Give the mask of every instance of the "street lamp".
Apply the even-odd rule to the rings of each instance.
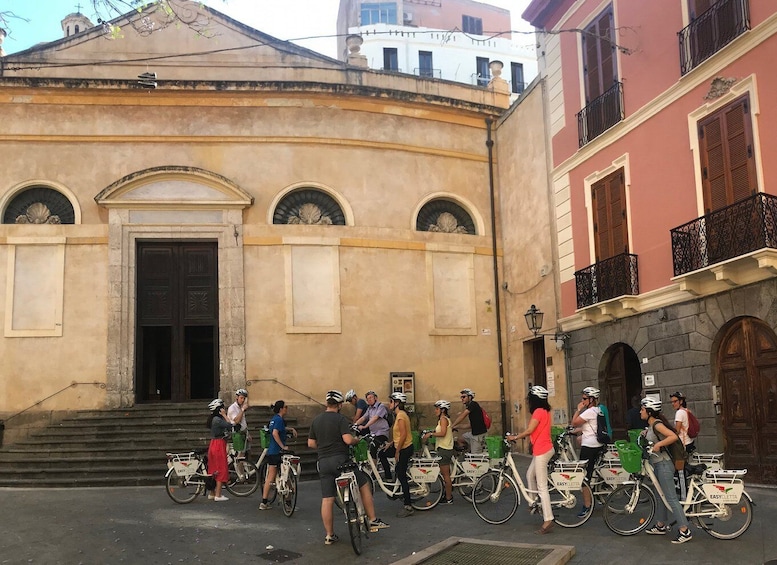
[[[544,313],[540,310],[536,308],[536,307],[533,303],[530,308],[524,315],[527,326],[530,331],[532,331],[535,337],[537,336],[543,324]]]

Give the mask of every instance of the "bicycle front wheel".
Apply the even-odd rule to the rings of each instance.
[[[229,468],[229,479],[225,486],[230,493],[238,497],[246,497],[251,495],[258,489],[260,482],[259,474],[254,464],[249,461],[233,461]],[[236,471],[240,467],[240,474]]]
[[[490,471],[480,477],[474,486],[473,505],[478,516],[489,524],[502,524],[506,522],[515,514],[519,501],[519,495],[518,486],[514,479],[510,476],[498,471]]]
[[[594,502],[584,510],[583,504],[585,499],[593,500],[592,496],[592,492],[587,482],[582,483],[581,490],[559,491],[549,482],[549,495],[555,522],[560,526],[568,528],[573,528],[578,527],[588,521],[592,515],[594,507]]]
[[[720,510],[714,505],[708,502],[704,502],[694,505],[694,513],[721,513],[714,516],[698,516],[696,520],[699,526],[711,536],[720,539],[734,539],[742,535],[749,527],[752,522],[753,510],[750,500],[743,494],[738,503],[724,506]]]
[[[655,496],[651,489],[642,483],[627,483],[619,486],[609,495],[605,501],[603,509],[605,523],[610,530],[620,535],[627,536],[636,534],[646,529],[652,520],[655,512],[656,501]]]
[[[345,511],[351,543],[354,551],[356,555],[361,555],[362,551],[361,526],[355,501],[349,499],[345,504]]]
[[[169,497],[176,503],[183,504],[192,502],[200,493],[201,485],[196,475],[192,475],[188,477],[179,475],[172,468],[166,479],[166,491]],[[192,483],[188,481],[196,481]]]
[[[444,491],[444,486],[442,476],[438,476],[434,482],[417,483],[409,478],[411,501],[411,505],[414,509],[423,511],[433,509],[440,501]]]
[[[286,484],[282,496],[282,506],[284,514],[288,517],[291,517],[295,510],[297,498],[297,491],[298,483],[296,473],[290,472],[286,480]]]

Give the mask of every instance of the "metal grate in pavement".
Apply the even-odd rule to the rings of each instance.
[[[268,561],[275,563],[282,563],[296,559],[302,556],[301,554],[282,549],[273,549],[261,554],[258,554],[258,556]]]
[[[562,565],[568,562],[575,554],[575,548],[571,546],[517,543],[452,537],[395,563],[394,565],[450,565],[461,564],[470,565],[474,563],[481,565],[502,565],[506,563],[513,565]]]

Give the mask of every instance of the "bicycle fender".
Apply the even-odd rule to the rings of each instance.
[[[172,473],[174,469],[175,468],[171,467],[166,471],[165,475],[165,479],[166,478]]]
[[[749,494],[748,494],[746,490],[745,492],[744,489],[742,494],[747,497],[748,501],[752,504],[751,505],[755,506],[756,504]]]

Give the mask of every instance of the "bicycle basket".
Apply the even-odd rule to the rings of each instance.
[[[465,473],[468,477],[475,478],[479,477],[489,470],[490,459],[488,455],[482,454],[473,454],[467,453],[462,464]]]
[[[362,439],[357,444],[353,446],[353,454],[354,460],[358,462],[362,462],[367,461],[368,457],[368,445],[366,440]]]
[[[195,474],[199,467],[199,460],[193,452],[188,453],[174,454],[171,463],[177,475],[187,477]]]
[[[642,465],[642,449],[635,444],[627,442],[623,440],[617,440],[615,443],[622,467],[629,473],[639,473]]]
[[[586,468],[587,460],[581,460],[579,461],[564,462],[558,461],[555,465],[555,470],[551,474],[552,482],[559,491],[581,490],[584,479],[586,475]]]
[[[411,460],[412,464],[409,470],[412,478],[416,483],[433,483],[438,479],[439,473],[439,457],[433,458],[412,458]]]
[[[260,439],[261,449],[265,449],[269,448],[270,444],[271,437],[269,431],[265,426],[260,431]]]
[[[702,488],[709,501],[718,504],[734,504],[738,503],[744,490],[744,486],[742,479],[748,470],[718,470],[704,472]]]
[[[613,487],[618,485],[628,480],[630,475],[631,474],[622,467],[620,462],[617,458],[604,460],[598,470],[599,474],[607,484]]]
[[[245,450],[246,436],[244,432],[236,432],[232,434],[231,442],[232,440],[233,447],[236,452],[241,452]]]

